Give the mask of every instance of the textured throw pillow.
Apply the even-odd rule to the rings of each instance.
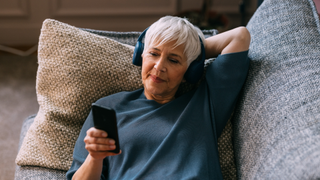
[[[132,65],[130,61],[134,48],[130,48],[110,39],[90,33],[57,21],[48,19],[43,24],[39,41],[39,45],[37,81],[37,97],[40,108],[38,113],[24,140],[16,160],[18,165],[31,165],[40,166],[57,169],[67,170],[71,164],[72,159],[73,147],[84,121],[90,110],[91,103],[104,96],[121,91],[130,91],[142,87],[140,75],[140,68]]]
[[[238,179],[320,179],[320,27],[319,18],[312,0],[265,0],[253,16],[247,26],[251,34],[251,42],[249,54],[251,61],[248,77],[244,87],[244,92],[234,117],[234,136],[235,154],[237,165]]]
[[[91,29],[80,29],[54,20],[48,19],[44,21],[39,41],[38,69],[37,78],[37,96],[40,107],[39,111],[25,137],[17,157],[16,161],[18,165],[29,165],[38,166],[62,170],[68,170],[72,162],[72,158],[73,148],[82,126],[91,108],[91,104],[100,98],[121,91],[131,91],[142,87],[140,72],[141,67],[132,66],[132,62],[133,47],[122,43],[134,45],[140,33],[131,32],[118,34],[114,32],[90,30]],[[226,179],[235,179],[236,175],[232,143],[231,139],[232,133],[232,126],[230,120],[219,139],[220,162],[222,167],[223,174]],[[178,90],[182,93],[187,91],[195,86],[186,83]],[[217,31],[205,31],[205,36],[212,35]]]

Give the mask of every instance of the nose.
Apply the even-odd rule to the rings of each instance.
[[[165,58],[161,57],[160,57],[156,63],[155,62],[154,68],[158,71],[165,72],[166,71]]]

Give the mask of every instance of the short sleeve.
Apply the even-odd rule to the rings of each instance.
[[[236,103],[238,96],[245,81],[249,67],[248,51],[242,51],[244,52],[233,53],[221,55],[218,56],[215,61],[210,64],[207,69],[206,77],[206,81],[208,86],[209,94],[210,101],[214,116],[215,125],[218,138],[221,135],[222,131],[231,115]]]

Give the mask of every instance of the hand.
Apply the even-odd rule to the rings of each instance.
[[[84,139],[85,145],[86,143],[85,147],[88,151],[91,157],[96,160],[103,160],[105,157],[109,156],[118,155],[118,154],[110,152],[108,151],[116,149],[115,142],[113,139],[107,138],[108,136],[107,132],[91,127],[87,132],[87,134],[85,138]],[[119,154],[122,152],[120,150],[120,152]]]

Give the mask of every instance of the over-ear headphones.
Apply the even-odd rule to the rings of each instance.
[[[205,52],[204,46],[202,41],[200,37],[199,38],[201,45],[201,53],[196,60],[192,61],[192,62],[189,66],[184,76],[185,80],[190,83],[192,83],[194,84],[198,82],[202,76],[204,70]],[[133,61],[132,59],[133,64],[138,66],[142,66],[142,55],[144,48],[144,43],[142,43],[142,39],[143,39],[146,33],[149,28],[147,28],[147,29],[143,31],[139,37],[135,46],[135,48],[133,56]]]

